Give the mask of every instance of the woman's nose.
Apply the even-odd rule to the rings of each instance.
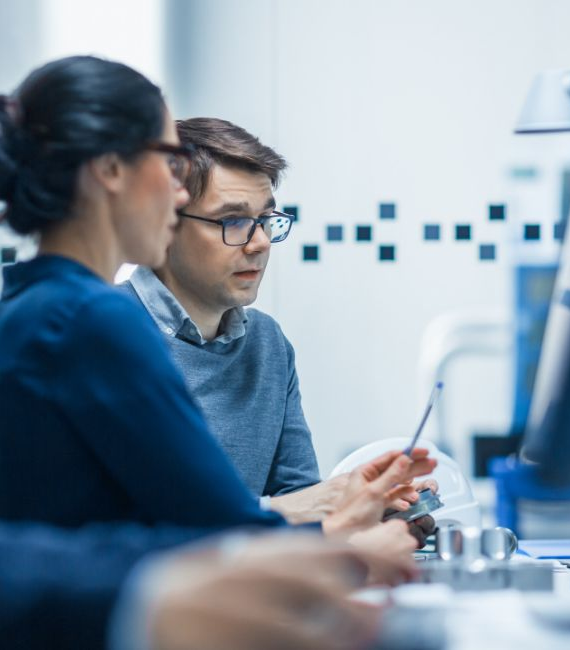
[[[190,197],[188,192],[185,187],[181,187],[176,190],[175,201],[175,208],[180,209],[189,203]]]

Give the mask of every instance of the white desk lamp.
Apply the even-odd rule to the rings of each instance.
[[[559,69],[545,71],[536,76],[529,92],[515,128],[515,133],[541,133],[570,131],[570,70]]]

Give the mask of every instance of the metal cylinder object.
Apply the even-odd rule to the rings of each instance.
[[[482,534],[482,551],[485,556],[498,560],[509,559],[516,551],[518,547],[518,540],[514,532],[508,528],[499,526],[492,529],[484,530]]]
[[[462,530],[463,540],[462,539],[463,550],[462,559],[468,563],[473,562],[481,558],[481,529],[476,527],[467,527]]]
[[[436,551],[439,558],[446,561],[459,559],[467,563],[475,562],[484,558],[501,561],[508,560],[516,550],[518,546],[517,536],[509,528],[499,527],[482,530],[476,527],[464,527],[448,526],[438,529],[436,536]]]
[[[447,561],[460,558],[463,552],[463,537],[461,529],[453,526],[448,526],[439,529],[436,536],[436,552],[441,559]]]
[[[498,528],[484,529],[481,535],[481,551],[484,556],[494,560],[506,560],[510,555],[510,543],[504,531]]]

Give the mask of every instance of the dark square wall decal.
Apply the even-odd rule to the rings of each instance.
[[[457,224],[455,227],[455,239],[459,241],[464,240],[471,240],[471,226],[467,224]]]
[[[294,222],[299,220],[299,211],[298,206],[290,205],[286,206],[283,206],[283,207],[282,211],[292,216]]]
[[[343,225],[328,225],[327,227],[326,236],[327,240],[333,242],[338,242],[343,240]]]
[[[366,242],[372,241],[372,227],[369,225],[357,225],[356,228],[356,240],[359,241],[368,241]]]
[[[494,244],[481,244],[479,247],[479,259],[482,261],[490,261],[496,259],[496,248]]]
[[[554,224],[554,226],[553,235],[555,240],[562,241],[564,237],[565,229],[565,223],[561,222]]]
[[[524,224],[524,240],[540,240],[540,224]]]
[[[437,224],[424,224],[424,230],[423,234],[424,240],[429,241],[433,241],[440,240],[440,226]]]
[[[393,203],[380,203],[379,208],[379,219],[388,219],[392,220],[396,218],[396,205]]]
[[[0,263],[4,264],[11,263],[15,263],[17,255],[17,249],[14,247],[5,247],[0,250]]]
[[[489,220],[505,220],[506,216],[506,205],[489,205]]]
[[[319,261],[319,249],[318,245],[304,245],[302,251],[303,261]]]
[[[379,261],[395,261],[396,257],[395,245],[379,245]]]

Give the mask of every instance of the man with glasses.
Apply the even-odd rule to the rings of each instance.
[[[191,202],[180,214],[180,224],[165,265],[154,271],[140,266],[126,285],[142,302],[165,335],[174,358],[184,375],[191,392],[200,405],[211,429],[253,492],[259,496],[281,496],[318,483],[320,479],[310,433],[303,414],[292,346],[271,317],[255,309],[242,309],[255,300],[269,257],[271,245],[285,240],[292,225],[292,216],[277,211],[273,193],[287,164],[284,159],[240,127],[218,119],[200,118],[177,122],[181,143],[193,149],[191,169],[187,181]]]
[[[243,310],[255,300],[268,262],[271,245],[284,241],[291,230],[292,217],[277,210],[273,193],[287,165],[283,158],[243,129],[227,121],[209,118],[196,118],[176,123],[181,142],[194,151],[186,186],[192,200],[180,213],[178,230],[163,267],[155,270],[139,267],[125,286],[142,302],[164,334],[176,362],[184,374],[189,390],[201,407],[211,429],[252,491],[273,509],[279,511],[293,523],[318,520],[335,511],[345,493],[346,475],[320,483],[317,461],[301,405],[293,348],[274,319],[256,309]],[[414,532],[423,543],[421,528],[417,527]]]

